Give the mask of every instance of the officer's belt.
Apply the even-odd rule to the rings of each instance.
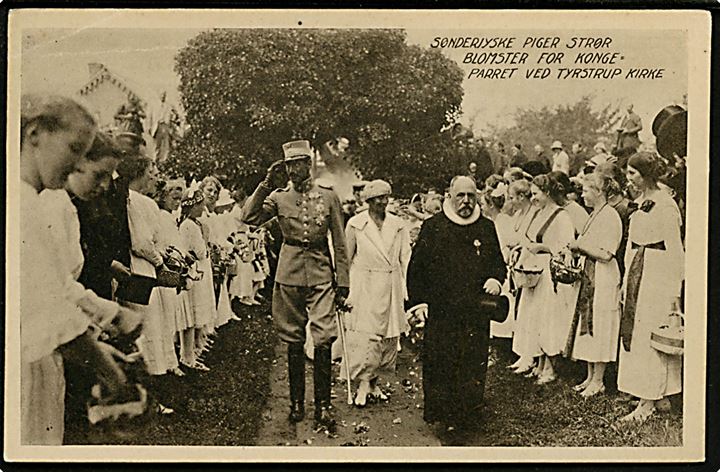
[[[328,251],[329,249],[328,243],[327,239],[323,239],[315,241],[303,241],[291,239],[285,239],[283,243],[289,246],[299,247],[308,250],[319,250]]]

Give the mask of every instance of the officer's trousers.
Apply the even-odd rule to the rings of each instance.
[[[331,283],[308,287],[299,287],[275,283],[273,292],[272,307],[274,323],[281,340],[290,343],[304,343],[306,336],[305,328],[309,321],[310,332],[315,346],[330,345],[337,337],[337,328],[334,316],[334,290]]]

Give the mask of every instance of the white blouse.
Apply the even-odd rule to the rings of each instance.
[[[70,301],[66,295],[65,282],[71,274],[62,272],[62,262],[52,240],[42,202],[36,190],[29,184],[22,181],[20,195],[21,214],[20,221],[20,319],[22,363],[28,363],[37,361],[51,354],[57,347],[70,341],[83,334],[89,326],[89,318],[83,314],[79,307]]]
[[[46,189],[41,192],[40,196],[53,250],[56,254],[58,262],[58,271],[64,275],[63,285],[66,298],[79,307],[97,323],[101,325],[107,324],[117,315],[120,308],[117,303],[100,297],[91,290],[87,289],[77,281],[81,273],[84,263],[84,257],[81,246],[80,223],[78,218],[77,211],[68,194],[65,190],[52,190]]]
[[[155,267],[161,265],[163,261],[159,246],[160,220],[158,206],[152,199],[133,190],[129,190],[128,203],[128,218],[131,241],[131,271],[136,274],[154,278],[156,277]]]

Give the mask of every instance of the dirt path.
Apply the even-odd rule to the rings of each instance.
[[[382,378],[383,390],[390,396],[389,401],[369,404],[363,410],[347,404],[347,392],[345,382],[336,381],[333,390],[333,405],[338,426],[334,437],[323,432],[317,433],[313,430],[312,362],[308,360],[306,371],[306,419],[295,426],[286,419],[289,411],[289,393],[287,375],[287,358],[284,344],[276,346],[270,381],[271,393],[257,440],[257,445],[276,446],[440,446],[439,441],[422,419],[422,389],[420,364],[415,361],[415,353],[406,347],[399,353],[397,373],[394,377]],[[333,364],[333,378],[337,379],[340,372],[339,366]]]
[[[285,345],[276,345],[270,377],[271,393],[256,444],[272,446],[433,446],[450,445],[483,446],[674,446],[682,444],[682,404],[679,398],[673,399],[673,412],[659,414],[638,428],[617,426],[617,420],[632,409],[631,405],[616,402],[617,395],[613,388],[605,394],[585,400],[570,388],[584,378],[584,365],[564,360],[560,360],[558,381],[546,386],[538,386],[530,379],[515,375],[505,368],[511,358],[502,356],[488,369],[483,422],[474,433],[437,436],[422,420],[422,371],[413,346],[403,340],[405,344],[398,357],[397,374],[392,378],[382,379],[383,390],[391,394],[388,403],[370,404],[364,409],[347,406],[345,382],[335,382],[333,404],[338,422],[337,438],[312,431],[312,368],[309,360],[306,371],[306,421],[292,426],[287,419],[289,407]],[[336,379],[340,370],[338,365],[333,365],[333,374]]]

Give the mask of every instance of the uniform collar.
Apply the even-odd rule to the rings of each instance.
[[[297,186],[296,187],[293,183],[293,186],[297,192],[301,193],[305,193],[311,189],[312,189],[313,185],[313,181],[312,176],[301,183]]]

